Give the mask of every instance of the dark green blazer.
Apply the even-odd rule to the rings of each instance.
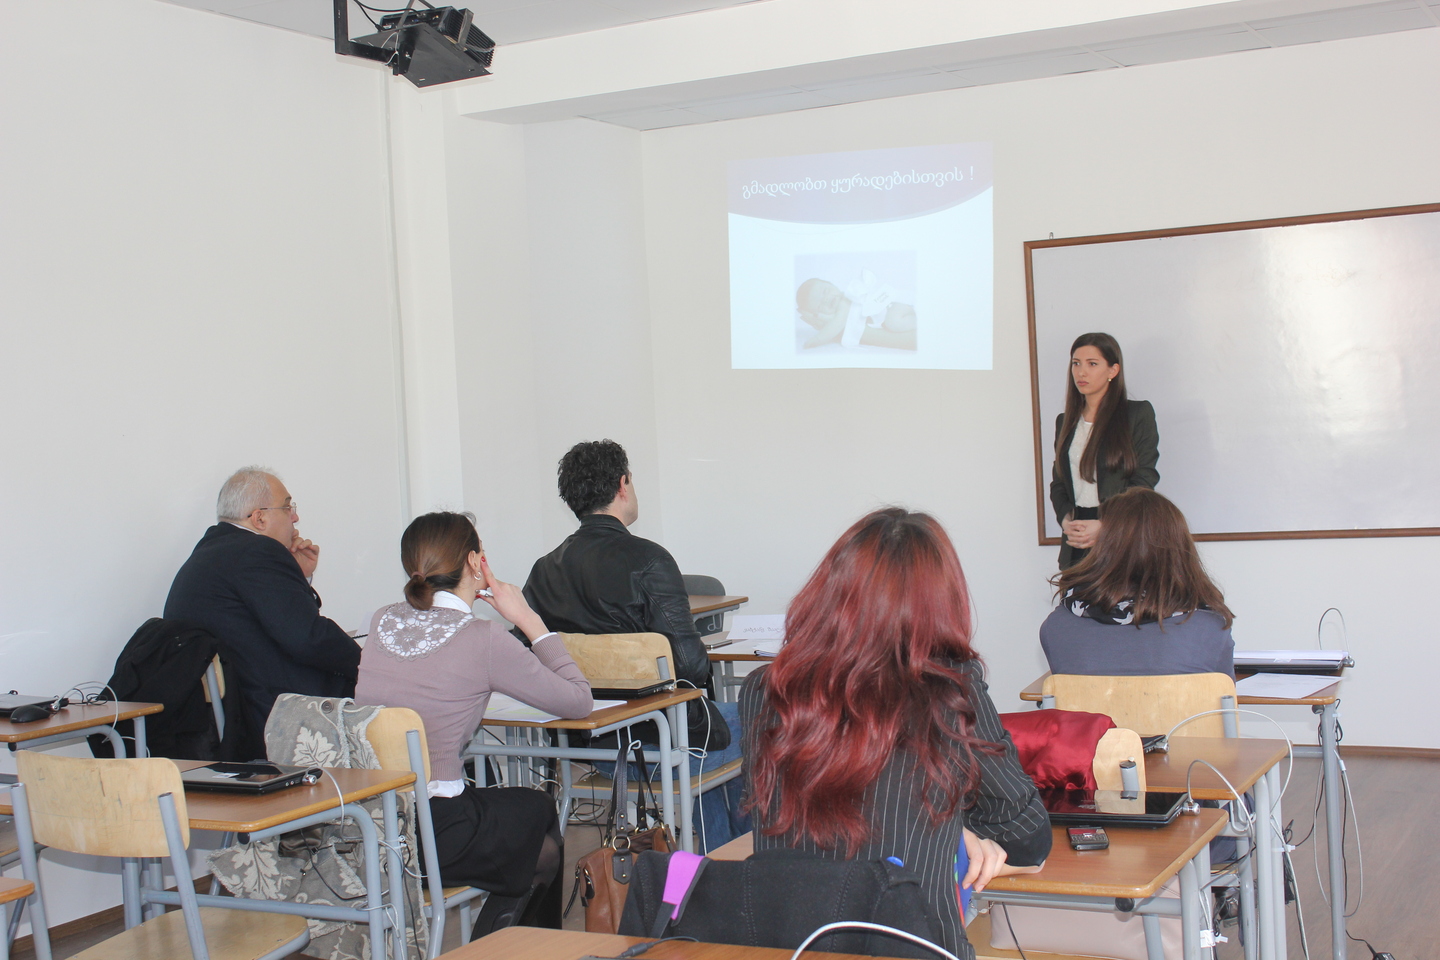
[[[1154,411],[1150,401],[1126,400],[1134,451],[1137,463],[1135,471],[1127,476],[1100,468],[1097,479],[1099,497],[1102,502],[1130,487],[1143,486],[1153,489],[1161,476],[1156,468],[1158,460],[1158,433]],[[1050,497],[1057,521],[1062,524],[1075,508],[1075,495],[1070,469],[1069,455],[1073,429],[1059,446],[1053,468]],[[1068,566],[1073,549],[1062,539],[1059,562],[1062,569]],[[1055,431],[1058,436],[1064,417],[1063,413],[1057,416]]]

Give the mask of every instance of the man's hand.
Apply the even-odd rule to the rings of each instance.
[[[312,577],[318,564],[319,547],[311,541],[302,537],[297,532],[292,535],[290,549],[307,580]]]
[[[1101,526],[1101,520],[1069,520],[1063,526],[1066,541],[1072,548],[1081,549],[1089,549],[1093,547],[1098,536]]]
[[[968,887],[978,894],[1005,867],[1007,855],[1004,849],[994,841],[980,838],[967,828],[963,832],[963,838],[969,862],[967,871],[962,881],[962,887]]]
[[[490,569],[486,558],[482,555],[480,562],[484,586],[490,595],[480,594],[476,598],[488,604],[507,620],[514,624],[532,641],[549,632],[541,619],[529,606],[519,586],[497,579]]]

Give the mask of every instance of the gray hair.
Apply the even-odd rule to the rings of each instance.
[[[269,506],[270,493],[269,478],[275,475],[273,471],[260,466],[248,466],[236,471],[223,485],[217,499],[217,518],[222,521],[238,522],[247,518],[257,509]]]

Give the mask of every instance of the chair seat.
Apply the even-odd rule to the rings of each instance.
[[[34,890],[34,884],[28,880],[24,880],[0,877],[0,903],[8,903],[29,896]]]
[[[304,918],[291,915],[201,907],[200,912],[211,960],[257,960],[285,946],[309,941],[308,925]],[[183,912],[177,909],[124,932],[74,956],[74,960],[156,960],[160,958],[189,958],[191,953]]]
[[[470,892],[470,896],[466,896],[462,900],[467,901],[483,895],[487,892],[479,888],[467,885],[449,886],[443,888],[442,894],[447,903],[453,905],[452,899],[463,893]],[[424,902],[428,907],[430,901],[430,893],[427,886],[422,891]]]

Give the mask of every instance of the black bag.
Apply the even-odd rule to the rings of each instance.
[[[164,711],[147,717],[146,730],[150,756],[200,760],[221,759],[220,742],[211,706],[205,699],[203,686],[204,672],[219,649],[217,639],[201,628],[182,621],[150,618],[134,633],[118,657],[108,685],[116,700],[163,703]],[[107,737],[92,734],[88,739],[94,757],[113,757],[113,749]],[[133,739],[133,721],[123,721],[115,726],[123,738]],[[225,696],[225,716],[232,716],[233,683]]]
[[[828,860],[784,850],[760,852],[743,861],[707,860],[690,891],[679,920],[661,925],[662,898],[671,855],[649,852],[639,856],[618,931],[626,936],[653,937],[660,928],[666,936],[691,936],[700,941],[792,950],[819,927],[836,921],[863,921],[887,925],[940,944],[940,927],[925,905],[916,873],[885,861]],[[839,930],[819,938],[811,948],[830,952],[905,958],[933,958],[937,955],[909,941],[875,932],[859,930]]]

